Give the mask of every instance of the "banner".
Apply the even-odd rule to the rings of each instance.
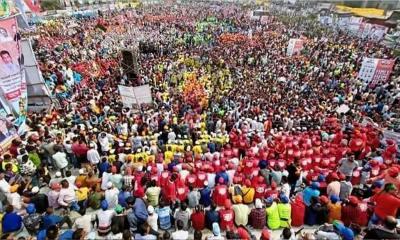
[[[370,84],[371,87],[373,87],[377,84],[381,83],[385,83],[389,78],[393,68],[395,61],[395,60],[378,59],[374,58],[364,58],[362,64],[361,68],[359,72],[358,77],[359,78]]]
[[[132,105],[136,104],[137,100],[136,102],[135,94],[133,90],[133,87],[129,87],[121,85],[118,85],[118,87],[122,102],[125,107],[132,107]]]
[[[288,44],[287,51],[287,56],[291,56],[295,55],[300,52],[303,48],[304,40],[300,39],[290,39]]]
[[[15,116],[16,120],[13,124],[20,128],[25,123],[27,103],[27,90],[24,70],[21,66],[23,59],[21,55],[20,41],[18,36],[17,17],[15,16],[9,18],[0,20],[0,59],[1,57],[0,66],[0,84],[1,96],[5,102],[9,105],[11,112]]]
[[[4,149],[10,144],[12,140],[18,136],[16,130],[13,125],[13,123],[8,120],[8,119],[4,117],[0,117],[0,154],[2,154],[3,149]]]
[[[141,104],[146,103],[144,104],[152,103],[152,99],[150,86],[148,85],[144,85],[136,87],[129,87],[121,85],[118,85],[118,87],[121,97],[122,102],[125,107],[132,107],[132,105]]]
[[[330,16],[319,16],[319,22],[324,25],[328,25],[329,26],[333,24],[333,18]]]
[[[141,85],[143,86],[134,87],[133,90],[138,104],[142,104],[143,103],[147,104],[152,103],[152,99],[150,87],[149,85]]]
[[[358,36],[362,38],[369,38],[370,40],[377,41],[381,40],[386,32],[388,31],[388,28],[384,26],[374,24],[366,23],[362,22],[364,23],[361,23],[358,32]]]
[[[347,27],[348,30],[353,33],[357,34],[359,32],[360,26],[363,20],[363,18],[359,17],[350,17],[349,24]]]

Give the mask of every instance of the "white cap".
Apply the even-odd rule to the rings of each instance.
[[[32,188],[31,190],[32,194],[33,192],[34,194],[39,192],[39,187],[36,186]]]
[[[255,201],[255,207],[258,208],[262,208],[262,203],[260,199],[258,197]]]
[[[94,148],[95,147],[94,143],[90,143],[89,146],[90,148]]]
[[[112,188],[113,185],[112,182],[108,182],[107,184],[107,188]]]
[[[153,214],[154,212],[154,207],[150,205],[149,205],[147,209],[147,210],[149,214]]]
[[[85,170],[83,169],[79,169],[79,174],[84,174]]]
[[[208,186],[209,182],[208,184],[208,181],[204,181],[204,186]]]
[[[57,171],[55,174],[55,177],[61,177],[62,176],[61,172]]]

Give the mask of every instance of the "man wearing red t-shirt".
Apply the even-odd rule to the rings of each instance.
[[[224,185],[224,180],[221,176],[218,181],[219,181],[218,185],[215,188],[212,194],[212,198],[215,203],[219,206],[223,206],[225,203],[226,199],[228,199],[228,189],[226,185]]]
[[[202,231],[205,227],[205,215],[203,210],[201,206],[199,205],[195,207],[195,212],[193,212],[190,218],[193,226],[194,230]]]
[[[188,188],[184,183],[184,181],[182,179],[178,179],[174,182],[176,182],[176,186],[177,198],[180,202],[184,202],[187,198],[189,192]]]
[[[207,179],[207,175],[206,173],[202,171],[198,171],[197,173],[196,186],[194,187],[198,188],[202,188],[204,185],[204,181],[208,180]]]
[[[254,185],[255,190],[255,194],[254,199],[264,199],[265,197],[265,193],[267,186],[265,183],[264,177],[260,176],[257,177],[258,183]]]
[[[175,203],[176,199],[177,199],[176,192],[176,187],[175,180],[177,179],[177,175],[175,174],[173,174],[170,178],[165,187],[163,188],[164,190],[163,194],[164,196],[165,201],[169,204],[171,203]]]
[[[251,236],[249,232],[245,227],[241,225],[241,226],[238,227],[236,231],[238,234],[241,240],[251,240]]]
[[[391,183],[386,183],[388,184],[385,184],[383,192],[375,194],[371,199],[371,201],[375,202],[376,205],[374,211],[374,215],[376,216],[382,221],[388,216],[396,216],[397,211],[400,206],[400,198],[396,196],[397,190],[396,186],[395,185]]]
[[[194,174],[189,174],[186,178],[186,184],[187,186],[191,186],[195,187],[196,186],[197,176]]]
[[[243,172],[245,176],[250,176],[252,174],[253,170],[253,160],[250,158],[246,157],[243,162]]]
[[[278,195],[279,191],[275,188],[277,188],[277,184],[274,182],[272,182],[271,185],[271,189],[267,190],[265,193],[265,198],[272,197],[273,199],[277,199],[278,197]]]
[[[219,210],[220,222],[220,226],[222,230],[231,229],[233,229],[234,225],[234,219],[235,217],[231,202],[228,198],[225,202],[225,205],[224,209]]]
[[[165,170],[162,172],[161,173],[161,174],[159,178],[159,183],[161,188],[163,188],[167,185],[169,177],[169,171]]]

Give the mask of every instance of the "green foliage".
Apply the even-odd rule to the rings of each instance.
[[[57,0],[43,0],[39,3],[41,4],[41,8],[46,11],[47,10],[57,10],[62,8],[61,3]]]

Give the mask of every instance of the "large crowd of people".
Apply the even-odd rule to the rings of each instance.
[[[52,111],[29,113],[27,120],[30,130],[12,142],[8,152],[3,155],[0,166],[0,195],[3,212],[1,225],[2,239],[29,239],[28,235],[43,239],[275,239],[277,230],[281,239],[400,239],[396,226],[399,206],[400,168],[397,141],[386,137],[385,131],[399,131],[400,83],[396,77],[400,70],[397,61],[389,81],[372,87],[357,77],[363,57],[394,58],[392,50],[373,42],[320,26],[313,18],[271,8],[269,14],[258,20],[251,19],[248,7],[229,4],[191,3],[175,5],[155,5],[138,9],[99,13],[90,17],[61,17],[38,25],[35,31],[21,34],[34,38],[34,50],[47,85],[59,103]],[[118,85],[134,86],[150,84],[153,103],[127,106],[119,94]],[[133,77],[120,69],[120,61],[122,49],[131,49],[136,55],[138,64]],[[287,56],[286,49],[290,38],[304,39],[304,49],[296,56]],[[349,111],[337,111],[343,104],[349,107]],[[311,226],[312,231],[300,231],[304,225]]]

